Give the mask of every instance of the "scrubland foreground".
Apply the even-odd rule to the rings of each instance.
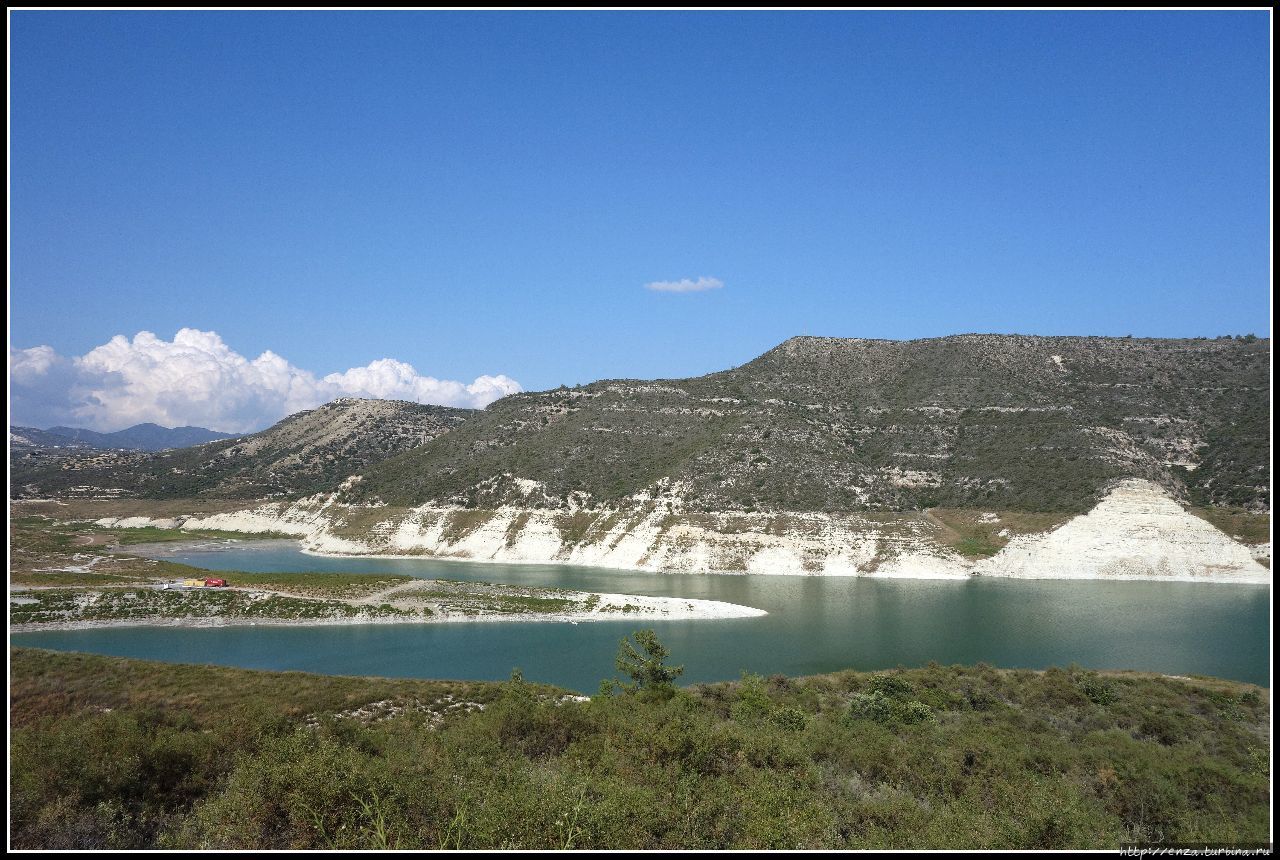
[[[11,648],[11,847],[56,849],[203,848],[651,849],[698,848],[1115,848],[1126,842],[1265,842],[1269,837],[1269,692],[1250,685],[1210,679],[1052,668],[1044,672],[939,665],[880,673],[847,672],[804,678],[743,676],[742,681],[676,688],[659,644],[636,631],[645,653],[623,647],[618,666],[632,683],[607,683],[590,699],[521,680],[492,683],[350,678],[172,664]]]

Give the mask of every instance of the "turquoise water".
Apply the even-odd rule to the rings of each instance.
[[[1269,684],[1269,588],[1265,586],[1147,582],[1082,582],[1043,580],[878,580],[818,577],[659,574],[554,565],[511,565],[419,559],[326,558],[304,555],[293,541],[262,541],[173,548],[130,548],[215,570],[392,572],[416,576],[566,587],[587,590],[720,600],[767,609],[768,616],[742,619],[648,622],[685,670],[682,682],[734,679],[744,671],[804,675],[850,668],[869,670],[937,662],[1036,668],[1073,663],[1097,669],[1134,669],[1175,674],[1199,674]],[[624,620],[575,624],[549,622],[304,627],[128,628],[11,635],[12,644],[174,661],[356,675],[501,680],[518,666],[526,678],[591,693],[614,672],[613,659],[619,640],[642,622]]]

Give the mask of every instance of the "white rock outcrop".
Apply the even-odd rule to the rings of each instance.
[[[1270,583],[1269,545],[1246,546],[1185,510],[1158,485],[1137,479],[1119,482],[1093,510],[1045,533],[1013,536],[995,556],[974,562],[939,542],[940,526],[920,514],[905,513],[896,518],[817,514],[689,514],[654,505],[634,511],[505,507],[490,511],[431,506],[408,509],[353,509],[334,504],[332,496],[317,496],[292,504],[271,504],[244,511],[165,521],[136,518],[99,522],[117,528],[177,523],[181,528],[283,534],[300,538],[305,550],[316,554],[439,557],[488,562],[565,564],[680,573],[735,572],[754,574],[950,579],[974,576],[1057,579],[1135,579],[1210,582]]]
[[[1248,546],[1238,542],[1204,520],[1187,512],[1156,484],[1140,480],[1126,480],[1115,487],[1095,508],[1046,534],[1014,537],[997,555],[974,566],[980,575],[1029,578],[1106,579],[1133,579],[1270,583],[1270,571],[1258,562]]]
[[[136,516],[118,518],[110,517],[102,518],[95,521],[95,525],[110,528],[122,528],[126,529],[151,527],[162,529],[177,529],[182,521],[175,518],[155,518]]]

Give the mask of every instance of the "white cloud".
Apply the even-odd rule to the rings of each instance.
[[[331,374],[323,378],[322,383],[335,386],[350,396],[413,400],[422,403],[435,403],[449,405],[485,405],[499,398],[522,390],[519,383],[504,375],[491,376],[483,374],[470,384],[418,375],[412,365],[389,358],[377,360],[364,367],[350,369],[340,374]]]
[[[50,346],[38,346],[36,347],[17,351],[10,349],[10,371],[11,379],[23,382],[36,379],[47,374],[60,364],[65,362]]]
[[[719,279],[710,277],[700,277],[695,280],[686,278],[678,281],[656,281],[645,284],[645,288],[653,291],[682,293],[703,291],[722,288],[724,284]]]
[[[412,400],[421,403],[480,408],[501,397],[522,390],[518,382],[504,375],[485,375],[467,383],[419,375],[412,365],[388,358],[320,378],[268,350],[252,360],[235,352],[215,333],[183,328],[168,342],[145,330],[130,339],[121,335],[79,357],[65,358],[46,345],[10,352],[11,416],[14,423],[44,426],[61,423],[109,431],[148,421],[167,426],[195,425],[228,432],[249,432],[266,426],[287,415],[345,396]]]

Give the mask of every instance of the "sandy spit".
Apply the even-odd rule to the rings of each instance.
[[[655,620],[705,620],[767,616],[766,610],[719,601],[617,594],[573,592],[574,596],[594,596],[600,598],[596,609],[584,611],[555,613],[509,613],[469,614],[462,612],[437,612],[433,615],[325,618],[291,618],[181,617],[153,616],[125,619],[79,619],[62,621],[14,624],[10,626],[10,633],[18,633],[136,627],[179,627],[192,628],[215,627],[367,625],[372,624],[426,624],[480,622],[499,623],[566,623],[624,621],[632,623]],[[622,606],[629,604],[637,609],[628,612],[618,611]]]
[[[667,616],[640,613],[510,614],[467,615],[462,613],[411,618],[398,617],[311,619],[243,619],[214,617],[198,618],[175,618],[159,617],[128,619],[104,619],[10,625],[10,634],[23,633],[135,627],[170,627],[193,628],[222,627],[292,626],[300,627],[402,624],[473,623],[515,623],[642,622],[648,620],[705,620],[725,618],[764,616],[766,611],[722,603],[745,611],[737,613]]]

